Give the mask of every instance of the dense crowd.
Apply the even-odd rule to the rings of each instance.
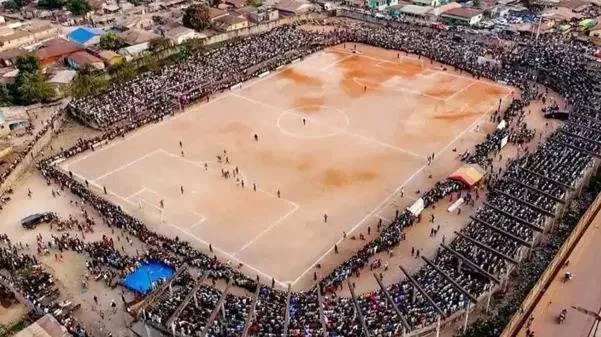
[[[90,125],[103,129],[129,123],[147,116],[163,116],[173,113],[181,104],[185,104],[210,94],[222,91],[262,73],[314,52],[318,43],[313,35],[294,27],[283,26],[264,34],[247,38],[240,42],[230,42],[203,55],[138,76],[135,80],[116,86],[94,97],[86,97],[73,101],[69,106],[74,116]]]
[[[150,231],[142,222],[127,215],[120,208],[97,196],[70,175],[56,169],[53,163],[94,148],[95,144],[121,136],[137,127],[172,113],[179,103],[184,104],[227,88],[253,76],[331,44],[340,43],[362,43],[422,55],[478,77],[486,77],[518,87],[522,93],[505,111],[497,111],[496,122],[503,120],[512,128],[522,129],[524,110],[530,100],[544,94],[536,90],[535,80],[555,90],[568,100],[575,114],[568,123],[550,136],[541,146],[509,164],[505,173],[495,173],[489,180],[486,201],[456,239],[447,245],[454,251],[441,250],[430,264],[423,267],[412,276],[446,317],[464,309],[471,299],[448,280],[447,275],[472,296],[478,298],[492,289],[489,275],[504,276],[520,256],[521,247],[528,246],[554,217],[560,204],[565,202],[591,165],[599,150],[596,119],[598,99],[590,90],[592,78],[586,70],[586,59],[580,56],[591,51],[587,46],[568,40],[549,38],[517,44],[516,49],[498,50],[481,41],[454,39],[456,33],[401,25],[374,26],[355,22],[340,25],[326,33],[312,33],[291,25],[231,43],[210,53],[158,71],[142,75],[133,81],[97,96],[74,101],[70,107],[73,115],[97,127],[110,130],[100,137],[80,141],[74,146],[40,163],[39,167],[46,179],[53,180],[91,205],[101,214],[108,226],[122,228],[130,235],[166,254],[161,258],[197,267],[214,279],[227,280],[250,291],[256,291],[257,282],[193,248],[178,238],[169,238]],[[360,336],[362,328],[355,307],[359,308],[368,330],[374,335],[391,336],[399,332],[401,323],[382,289],[360,294],[355,299],[337,296],[336,292],[349,277],[358,274],[372,262],[378,253],[390,251],[404,239],[403,229],[419,222],[419,216],[407,210],[399,213],[391,224],[378,226],[379,235],[319,282],[319,286],[308,292],[291,294],[261,285],[248,332],[254,336],[305,336],[319,334],[324,323],[330,336]],[[231,336],[239,334],[252,310],[250,297],[226,295],[223,312],[212,322],[207,321],[222,294],[215,288],[204,285],[198,291],[198,304],[189,302],[170,327],[165,324],[191,290],[194,280],[183,276],[176,280],[176,290],[147,310],[147,320],[168,331],[172,328],[189,336],[202,331],[211,323],[210,336]],[[435,323],[438,310],[406,279],[385,287],[412,329],[419,329]],[[463,193],[466,186],[454,180],[444,180],[420,195],[425,209],[451,194]],[[490,156],[498,150],[500,140],[509,134],[495,131],[472,153],[465,156],[468,162],[489,166]],[[105,243],[91,248],[94,261],[124,270],[132,263]],[[462,265],[456,254],[471,262],[473,266]],[[494,58],[497,62],[478,62],[481,57]],[[319,313],[320,297],[323,317]]]
[[[53,277],[38,261],[35,256],[23,253],[23,247],[20,243],[14,245],[6,235],[0,235],[0,270],[8,271],[8,276],[0,272],[0,286],[16,293],[15,296],[26,301],[30,308],[33,308],[36,315],[41,316],[49,313],[53,315],[61,324],[65,326],[72,335],[80,337],[87,337],[88,335],[85,329],[71,315],[72,311],[77,309],[77,305],[69,301],[61,301],[59,291],[55,284]]]

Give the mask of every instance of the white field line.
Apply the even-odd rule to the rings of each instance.
[[[271,280],[274,276],[268,274],[253,266],[245,262],[238,259],[230,253],[226,252],[212,244],[211,244],[213,251],[214,251],[228,258],[233,262],[238,264],[242,264],[246,267],[258,274]],[[176,229],[197,241],[204,245],[208,247],[209,243],[190,232],[174,224],[168,223],[168,225]],[[274,278],[275,282],[282,287],[287,287],[287,284]]]
[[[195,103],[185,108],[183,112],[175,114],[173,117],[165,116],[163,121],[151,125],[147,125],[126,135],[126,137],[119,140],[114,140],[94,151],[88,150],[87,153],[77,156],[63,166],[67,169],[71,166],[92,156],[95,154],[102,152],[119,144],[127,142],[144,134],[158,127],[164,127],[171,122],[191,113],[194,113],[193,107],[196,107],[209,105],[221,100],[229,96],[229,93],[223,93],[207,102],[201,102]],[[259,79],[251,79],[243,83],[249,83],[245,86],[241,87],[240,91],[250,88],[258,83],[268,79],[287,69],[290,65],[286,65],[278,71],[272,71],[269,75]]]
[[[365,216],[351,228],[348,230],[347,234],[352,233],[366,221],[373,216],[378,212],[391,200],[397,195],[400,190],[404,188],[406,184],[410,182],[413,179],[427,167],[427,165],[423,165],[422,167],[417,170],[409,177],[402,183],[370,212]],[[293,286],[307,273],[314,268],[316,264],[320,262],[324,257],[334,250],[334,245],[331,245],[326,251],[296,278],[292,283]],[[345,239],[341,238],[336,241],[335,245],[339,244]]]
[[[359,138],[366,142],[376,143],[381,146],[418,158],[424,160],[425,156],[416,153],[381,141],[373,138],[361,135],[356,133],[350,132],[344,129],[340,129],[329,125],[318,120],[300,114],[292,111],[288,111],[288,113],[298,116],[300,120],[300,118],[304,118],[311,122],[322,126],[340,134],[348,135],[352,137]],[[263,102],[250,98],[237,94],[231,94],[231,95],[250,102],[268,107],[275,110],[279,110],[279,108],[270,104]]]
[[[461,93],[465,91],[477,83],[476,81],[473,81],[467,85],[458,91],[457,91],[448,97],[444,100],[446,102],[452,99]]]
[[[321,68],[320,71],[325,71],[335,66],[340,63],[341,63],[351,58],[358,54],[352,54],[345,56]]]
[[[425,97],[434,100],[442,102],[446,100],[439,97],[434,96],[426,94],[420,91],[410,89],[400,86],[383,86],[386,88],[391,91],[395,92],[401,92],[412,95]],[[372,83],[369,82],[359,78],[354,77],[352,78],[353,82],[354,82],[360,86],[365,86],[369,87]]]
[[[101,180],[106,177],[111,175],[122,170],[135,164],[148,158],[149,158],[159,152],[159,150],[155,150],[153,151],[148,153],[134,160],[124,164],[99,176],[93,179],[97,181]]]
[[[301,207],[297,204],[294,204],[293,208],[285,214],[275,221],[252,239],[245,244],[238,250],[231,255],[236,256],[242,252],[273,229],[280,224],[287,218],[299,209]]]

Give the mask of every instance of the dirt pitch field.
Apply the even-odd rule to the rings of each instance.
[[[205,251],[209,242],[217,253],[265,277],[274,277],[280,285],[289,283],[298,288],[300,280],[312,276],[312,268],[333,250],[334,244],[341,241],[343,232],[351,233],[367,223],[374,224],[378,217],[386,219],[395,216],[391,205],[405,186],[414,180],[423,178],[421,174],[427,167],[427,155],[449,158],[448,174],[459,165],[452,150],[460,144],[459,152],[484,139],[478,128],[499,105],[499,99],[508,102],[513,88],[446,70],[428,60],[361,45],[356,53],[350,52],[351,44],[346,44],[325,50],[212,99],[207,103],[198,104],[163,122],[146,127],[116,142],[66,161],[60,165],[98,188],[106,186],[112,199],[134,214],[145,218],[154,229],[195,243]],[[222,177],[222,170],[232,172],[237,169],[239,174],[228,179]],[[433,182],[425,180],[424,190]]]

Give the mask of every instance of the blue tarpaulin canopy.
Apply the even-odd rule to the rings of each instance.
[[[159,261],[152,261],[145,264],[141,265],[134,271],[126,276],[121,283],[125,287],[131,290],[144,295],[152,291],[154,285],[158,280],[165,281],[171,278],[175,274],[175,269]]]
[[[100,29],[88,27],[79,27],[70,32],[67,36],[69,40],[79,44],[84,44],[94,37],[99,35],[103,35],[103,31]]]

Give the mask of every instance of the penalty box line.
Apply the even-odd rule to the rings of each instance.
[[[214,251],[228,258],[232,261],[238,264],[242,264],[243,266],[248,268],[258,274],[269,279],[273,279],[276,283],[282,287],[286,288],[289,285],[285,282],[281,281],[270,275],[264,272],[256,267],[245,262],[239,259],[232,254],[221,249],[213,244],[211,244],[213,251]],[[208,248],[209,243],[190,232],[189,231],[171,223],[166,224],[176,229],[204,245]]]
[[[273,279],[279,285],[284,288],[288,287],[288,283],[281,281],[270,275],[264,272],[256,267],[245,262],[237,258],[230,253],[212,244],[211,244],[213,251],[214,251],[228,258],[236,263],[241,264],[246,267],[258,274],[269,279]],[[165,224],[176,229],[197,241],[206,246],[208,251],[209,243],[195,235],[187,230],[182,228],[175,224],[171,223],[167,223]],[[108,193],[112,195],[126,203],[137,207],[136,204],[128,200],[124,197],[118,194],[113,191],[107,190]],[[89,184],[102,190],[103,187],[94,181],[89,181]],[[85,180],[83,176],[74,173],[74,176],[80,179]]]
[[[168,210],[159,206],[155,205],[142,197],[139,197],[139,195],[146,191],[157,196],[161,200],[170,201],[165,197],[151,188],[145,187],[136,192],[124,198],[124,199],[133,204],[135,204],[136,198],[138,202],[137,206],[139,207],[142,202],[153,208],[157,210],[161,213],[161,219],[163,222],[166,217]],[[185,226],[191,229],[203,223],[207,220],[207,217],[193,210],[189,210],[184,208],[183,211],[191,213],[197,217],[197,220],[188,226]],[[168,205],[175,203],[168,202]]]
[[[281,287],[287,287],[288,284],[264,272],[258,268],[239,259],[235,256],[249,247],[280,224],[287,218],[299,209],[301,206],[291,200],[279,198],[272,193],[258,188],[257,191],[286,202],[293,207],[285,214],[256,236],[243,245],[240,249],[233,253],[227,252],[211,243],[213,250],[235,262],[242,264],[260,275],[275,280]],[[161,148],[158,149],[127,164],[123,165],[124,166],[106,174],[107,176],[132,165],[155,154],[160,153],[200,168],[202,168],[203,164],[173,154]],[[209,243],[187,230],[192,229],[206,221],[206,217],[194,211],[189,211],[196,215],[200,220],[187,227],[189,229],[182,228],[182,226],[169,222],[165,222],[165,224],[176,229],[204,245],[208,248]],[[109,190],[106,191],[134,207],[140,206],[134,201],[130,200],[146,191],[156,195],[160,198],[166,200],[161,194],[148,187],[144,187],[126,197]],[[141,197],[140,201],[162,212],[166,211]],[[89,183],[102,190],[102,186],[92,180]]]

